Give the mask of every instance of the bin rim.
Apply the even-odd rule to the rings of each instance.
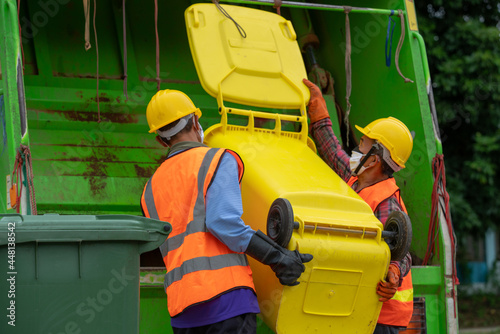
[[[134,241],[144,243],[140,246],[145,251],[154,249],[163,243],[172,229],[170,223],[154,219],[139,216],[127,215],[63,215],[55,214],[33,215],[9,214],[0,214],[0,246],[30,242],[78,242],[97,241],[101,242],[110,241]]]

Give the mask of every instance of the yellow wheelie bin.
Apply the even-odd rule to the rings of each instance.
[[[306,270],[299,279],[300,284],[292,287],[282,286],[270,268],[250,259],[262,318],[269,327],[278,333],[373,333],[382,304],[376,292],[376,284],[385,277],[390,259],[390,249],[382,237],[383,226],[373,214],[369,206],[327,165],[317,156],[313,142],[308,137],[308,128],[305,107],[309,99],[309,91],[301,80],[307,76],[291,22],[273,13],[244,7],[223,5],[227,17],[214,4],[196,4],[186,9],[185,16],[191,50],[200,80],[205,90],[217,99],[222,121],[205,131],[205,143],[210,146],[232,149],[240,155],[245,165],[241,187],[244,213],[242,219],[248,224],[267,233],[271,238],[288,249],[312,254],[315,259],[305,264]],[[226,106],[226,102],[235,103],[233,107]]]

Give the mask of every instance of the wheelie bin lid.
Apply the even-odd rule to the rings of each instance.
[[[2,214],[0,218],[0,246],[10,243],[8,235],[15,236],[15,244],[30,242],[64,242],[87,241],[132,241],[141,242],[140,253],[158,248],[165,240],[172,229],[170,223],[144,217],[127,215],[66,215],[52,214],[36,215]]]
[[[290,21],[274,13],[240,6],[222,5],[222,10],[226,12],[230,18],[225,16],[215,4],[194,4],[185,11],[185,19],[192,56],[202,85],[207,93],[222,100],[247,105],[266,108],[298,109],[309,101],[310,92],[302,81],[307,75],[295,32]]]

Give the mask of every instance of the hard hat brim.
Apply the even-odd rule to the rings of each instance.
[[[359,131],[364,135],[368,136],[366,131],[364,130],[365,129],[357,125],[355,125],[355,128]]]
[[[183,117],[192,113],[193,113],[200,118],[201,118],[202,114],[201,110],[198,108],[196,108],[196,109],[176,119],[171,122],[166,122],[166,123],[151,129],[147,132],[152,133],[154,133],[159,129],[169,124],[174,122]]]

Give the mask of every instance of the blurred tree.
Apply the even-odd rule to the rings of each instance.
[[[482,235],[488,226],[500,226],[500,23],[500,1],[480,0],[462,0],[450,1],[438,0],[433,2],[427,1],[415,1],[419,22],[419,29],[426,42],[429,64],[445,159],[447,176],[447,187],[450,197],[453,222],[458,235]]]

